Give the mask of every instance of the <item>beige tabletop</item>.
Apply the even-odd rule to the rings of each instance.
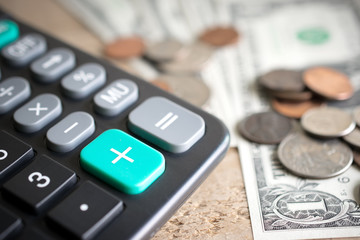
[[[171,239],[175,238],[186,239],[253,239],[252,234],[249,214],[242,174],[238,154],[236,149],[230,149],[224,159],[199,188],[164,226],[160,230],[153,239]],[[43,31],[51,34],[60,39],[77,47],[86,52],[99,57],[104,57],[103,52],[104,47],[101,41],[55,1],[45,0],[0,0],[0,7],[11,14],[15,17]],[[124,61],[116,61],[109,59],[116,65],[136,74],[132,69],[128,67]]]

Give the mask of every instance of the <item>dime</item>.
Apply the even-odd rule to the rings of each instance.
[[[160,42],[155,43],[151,44],[146,48],[145,52],[145,56],[150,59],[156,62],[164,62],[173,60],[177,58],[182,50],[184,50],[184,48],[183,44],[173,39],[167,39]]]
[[[328,178],[338,175],[346,171],[351,166],[353,159],[353,155],[351,149],[345,144],[338,139],[330,140],[318,140],[309,137],[302,133],[294,133],[286,137],[281,143],[278,149],[278,156],[281,163],[289,170],[295,174],[302,177],[315,178],[319,179]]]
[[[274,99],[272,99],[271,104],[274,110],[283,115],[292,118],[297,118],[295,119],[301,118],[301,117],[304,113],[310,109],[315,108],[317,108],[324,104],[324,102],[320,100],[313,99],[311,100],[303,101],[299,102]]]
[[[338,137],[343,136],[349,133],[355,128],[355,124],[350,114],[346,112],[336,108],[326,107],[321,107],[315,108],[309,110],[301,116],[301,125],[304,130],[311,134],[321,137],[327,137],[329,138],[334,137]]]
[[[217,27],[205,30],[200,36],[199,39],[203,42],[216,47],[230,45],[230,44],[234,44],[238,41],[239,37],[239,34],[234,27],[228,26],[230,27]]]
[[[357,107],[353,110],[352,115],[353,113],[353,118],[357,125],[358,126],[360,127],[360,107]]]
[[[172,93],[180,98],[189,102],[196,106],[201,107],[205,105],[208,100],[210,96],[210,90],[206,84],[199,78],[187,76],[185,77],[166,75],[161,75],[156,81],[161,82],[169,86],[172,91]]]
[[[283,138],[289,133],[292,128],[292,123],[289,119],[274,112],[271,111],[267,112],[262,112],[253,114],[247,117],[239,123],[238,128],[239,131],[243,137],[253,142],[263,144],[276,144],[280,143]]]
[[[302,92],[305,88],[302,77],[302,73],[299,71],[290,70],[282,69],[277,69],[279,70],[275,70],[271,71],[260,77],[259,82],[260,85],[266,89],[271,91],[280,92]]]
[[[346,143],[347,143],[351,146],[355,148],[356,148],[360,149],[360,132],[359,128],[355,128],[353,131],[346,135],[342,137]]]
[[[120,38],[113,42],[105,46],[105,54],[110,57],[117,58],[125,59],[127,58],[138,57],[142,55],[145,49],[145,47],[142,39],[138,37],[130,37],[126,38]]]
[[[338,101],[337,100],[329,101],[327,103],[328,106],[340,108],[340,109],[345,108],[353,108],[359,105],[360,105],[360,90],[357,90],[352,96],[352,97],[346,100]]]
[[[178,60],[171,61],[160,64],[160,69],[168,73],[175,74],[192,74],[200,72],[204,66],[211,57],[213,53],[213,49],[210,47],[203,44],[198,43],[194,43],[186,47],[186,48],[183,52],[182,56],[180,56]]]
[[[353,95],[353,88],[348,77],[341,73],[332,69],[323,67],[315,67],[305,71],[303,76],[305,85],[310,89],[316,93],[320,95],[329,99],[339,100],[343,100],[348,99]]]

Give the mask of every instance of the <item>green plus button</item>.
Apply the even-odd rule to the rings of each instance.
[[[16,40],[19,36],[19,29],[16,23],[12,21],[8,20],[1,20],[0,23],[0,48],[1,48],[10,43]]]
[[[137,194],[142,192],[158,178],[165,171],[165,161],[163,155],[159,152],[124,132],[116,129],[111,129],[104,132],[95,139],[84,148],[82,150],[80,154],[80,161],[82,168],[123,192],[130,194]]]

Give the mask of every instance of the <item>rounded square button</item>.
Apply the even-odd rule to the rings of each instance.
[[[104,132],[85,147],[80,154],[80,165],[86,170],[119,190],[129,194],[137,194],[142,192],[152,184],[165,170],[165,160],[161,153],[124,132],[116,129],[111,129]]]

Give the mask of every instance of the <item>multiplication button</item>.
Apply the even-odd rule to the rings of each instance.
[[[163,97],[151,97],[145,101],[132,111],[129,116],[129,127],[131,131],[164,149],[171,152],[178,153],[184,152],[194,145],[205,133],[205,123],[202,117]]]
[[[80,154],[80,165],[86,170],[119,190],[129,194],[137,194],[142,192],[152,184],[165,170],[165,160],[161,153],[124,132],[116,129],[111,129],[104,132],[100,135],[83,149]]]

